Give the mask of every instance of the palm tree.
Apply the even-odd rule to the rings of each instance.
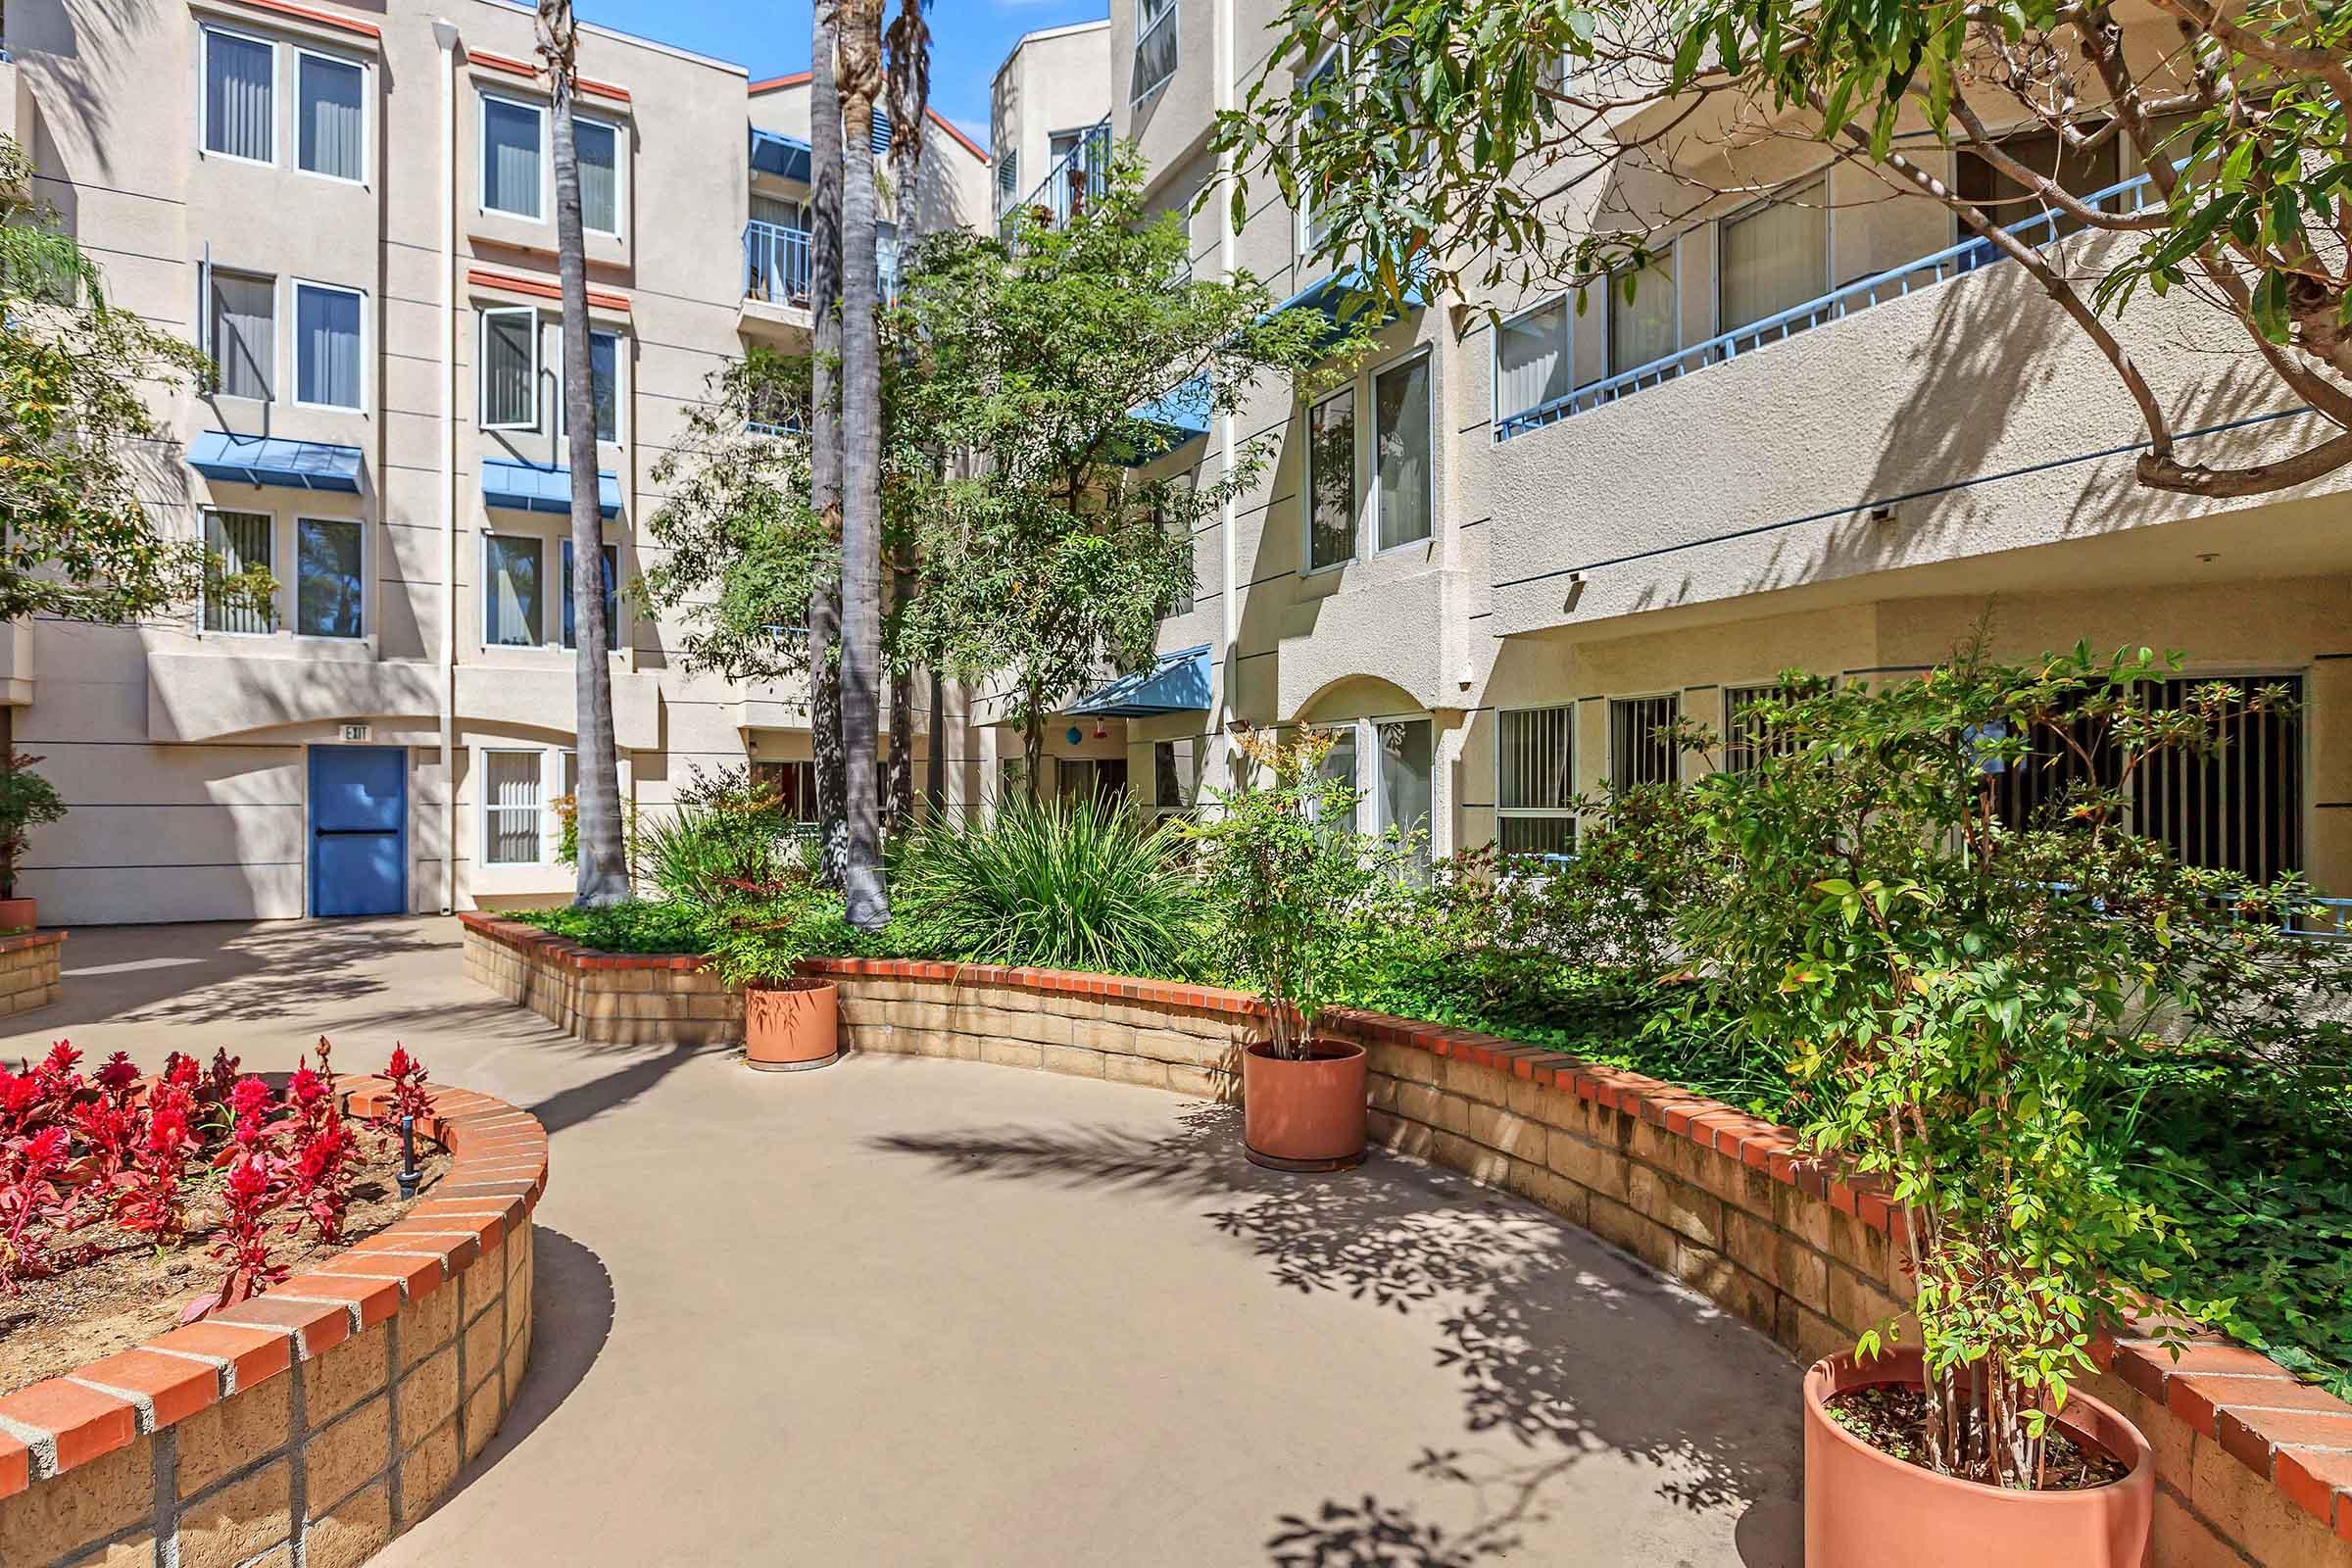
[[[576,80],[576,29],[570,0],[537,0],[536,46],[549,78],[562,319],[563,393],[570,484],[573,567],[571,589],[575,628],[576,787],[577,836],[575,906],[594,906],[623,903],[630,895],[620,819],[604,575],[603,522],[601,518],[580,187],[571,110]]]
[[[872,149],[873,112],[882,83],[881,0],[840,0],[840,72],[844,118],[843,268],[841,348],[843,453],[841,729],[845,760],[847,845],[844,887],[847,919],[863,930],[878,928],[890,919],[881,867],[880,822],[876,784],[880,621],[880,367],[877,322],[876,196]]]
[[[813,319],[811,376],[811,511],[822,519],[836,547],[841,539],[843,452],[837,368],[841,350],[842,203],[844,165],[842,115],[836,77],[838,16],[834,0],[818,0],[812,9],[810,138],[812,146],[811,296]],[[815,793],[825,878],[838,886],[844,879],[847,854],[846,762],[843,747],[840,652],[841,596],[838,571],[823,574],[808,612]]]

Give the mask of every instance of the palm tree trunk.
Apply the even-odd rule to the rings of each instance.
[[[834,0],[818,0],[813,9],[811,51],[811,300],[812,306],[811,509],[822,520],[837,552],[842,535],[842,432],[838,376],[841,340],[843,141],[841,108],[836,79],[838,10]],[[835,887],[843,884],[847,858],[847,781],[842,730],[840,649],[840,579],[837,567],[821,574],[808,611],[810,719],[823,875]]]
[[[562,386],[570,486],[573,623],[575,632],[576,906],[599,906],[624,902],[630,895],[620,813],[610,663],[611,634],[605,612],[603,520],[599,509],[598,456],[579,177],[571,112],[576,67],[576,35],[570,0],[538,0],[537,46],[549,77],[562,321]]]
[[[842,352],[843,414],[842,736],[846,763],[848,857],[845,871],[845,916],[862,930],[886,925],[890,913],[882,878],[879,804],[876,782],[880,619],[880,371],[877,324],[876,197],[872,148],[872,117],[881,78],[880,0],[841,0],[841,58],[844,118]]]
[[[911,667],[900,657],[891,660],[888,742],[886,828],[889,833],[903,832],[911,822],[913,814],[913,778],[911,759],[913,684]],[[912,574],[904,553],[892,562],[892,603],[894,619],[904,614],[912,587]]]

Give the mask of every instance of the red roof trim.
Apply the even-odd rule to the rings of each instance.
[[[984,164],[991,162],[989,154],[936,111],[926,106],[926,116],[965,149]]]
[[[232,0],[236,4],[311,22],[380,41],[381,30],[371,24],[335,14],[290,3],[286,0]]]
[[[468,49],[467,63],[535,80],[542,74],[538,68],[526,62],[487,52]],[[631,96],[627,88],[582,76],[575,79],[580,93],[625,103],[631,102]],[[262,0],[246,0],[246,3],[262,3]]]
[[[804,71],[751,82],[747,90],[750,95],[757,95],[808,82],[812,79],[812,72]]]
[[[468,285],[499,289],[552,299],[561,299],[561,286],[556,280],[496,271],[474,267],[467,271]],[[586,293],[590,305],[623,313],[630,312],[630,300],[625,294],[591,287]]]

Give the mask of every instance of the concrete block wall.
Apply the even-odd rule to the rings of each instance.
[[[0,1399],[0,1560],[13,1565],[144,1564],[182,1568],[352,1568],[424,1515],[497,1432],[527,1371],[533,1330],[532,1210],[546,1183],[547,1138],[536,1119],[489,1096],[444,1089],[427,1133],[457,1155],[446,1178],[400,1222],[250,1301]],[[354,1115],[373,1112],[385,1088],[379,1080],[352,1078],[338,1083]]]
[[[62,948],[67,933],[49,930],[0,938],[0,1016],[9,1016],[55,1003],[60,996]]]

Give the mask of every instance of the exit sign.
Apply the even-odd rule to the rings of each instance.
[[[341,739],[345,742],[355,742],[364,743],[370,739],[370,725],[364,723],[346,723],[341,726]]]

